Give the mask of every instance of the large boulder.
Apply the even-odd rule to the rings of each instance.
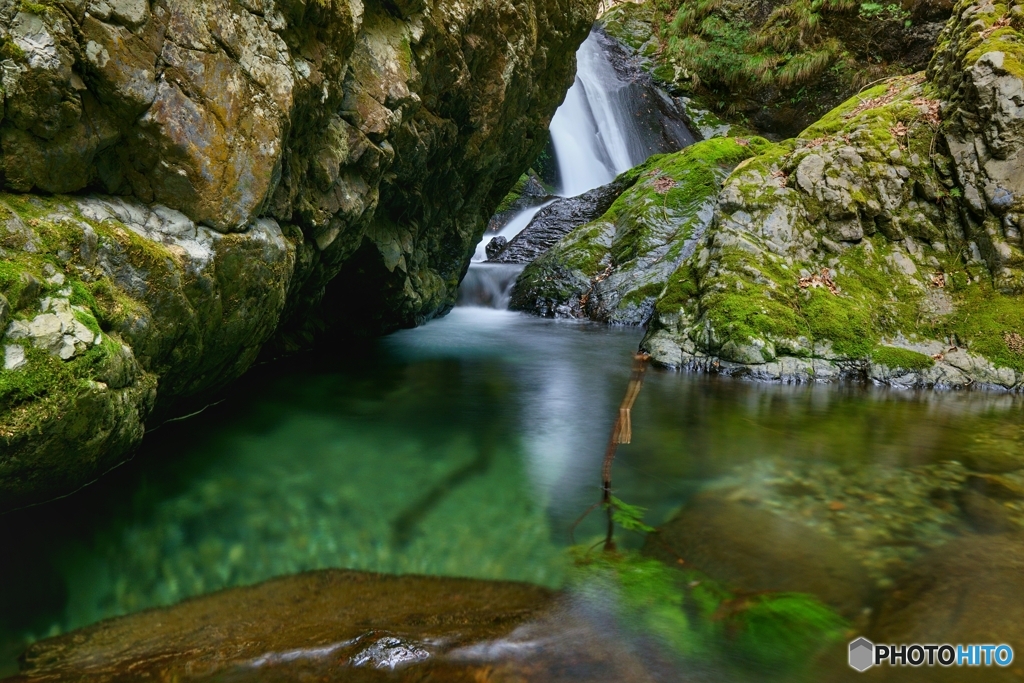
[[[429,2],[161,0],[47,0],[41,3],[0,0],[0,47],[4,104],[0,127],[2,190],[0,297],[0,511],[69,492],[120,462],[141,437],[147,417],[178,399],[213,390],[241,374],[269,342],[274,353],[310,344],[319,332],[337,336],[375,334],[418,323],[449,310],[487,218],[544,145],[547,124],[572,81],[575,51],[590,27],[595,9],[593,0],[440,0]]]
[[[99,681],[138,679],[209,681],[218,680],[253,681],[306,679],[358,681],[419,680],[431,674],[439,680],[470,681],[490,663],[450,655],[504,636],[549,607],[553,596],[547,589],[523,584],[414,576],[402,577],[333,570],[324,570],[273,580],[253,587],[235,588],[183,602],[177,606],[114,619],[33,645],[23,656],[22,674],[6,680],[19,683],[66,680]]]
[[[997,287],[1008,292],[1024,293],[1024,254],[1022,240],[1024,225],[1024,42],[1024,12],[1003,3],[962,1],[956,5],[953,17],[942,34],[928,74],[942,96],[947,124],[943,131],[968,211],[965,216],[968,229],[990,265]]]
[[[612,184],[577,198],[545,208],[522,234],[524,248],[517,249],[517,237],[498,258],[523,252],[534,255],[525,248],[536,242],[548,247],[548,237],[562,237],[524,270],[512,291],[511,308],[551,317],[585,317],[596,321],[636,325],[645,324],[652,316],[655,302],[663,293],[670,277],[682,261],[690,258],[711,222],[722,182],[736,165],[768,144],[765,140],[721,139],[700,142],[677,153],[652,157],[646,163],[619,176]],[[581,225],[579,218],[598,213],[591,221]]]
[[[984,258],[976,233],[961,221],[963,192],[956,184],[951,159],[935,151],[941,129],[940,108],[922,74],[886,82],[846,102],[803,133],[740,166],[725,183],[706,242],[674,273],[643,345],[662,365],[692,367],[782,381],[826,381],[847,376],[902,386],[954,386],[985,385],[1018,390],[1024,379],[1024,344],[1018,344],[1024,321],[1017,298],[993,288],[991,275],[1000,265]]]

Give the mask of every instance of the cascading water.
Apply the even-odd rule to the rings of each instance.
[[[649,116],[652,109],[645,90],[633,80],[621,76],[612,61],[608,37],[594,30],[577,51],[577,77],[551,122],[550,132],[560,176],[559,196],[574,197],[611,182],[619,174],[645,161],[653,153],[678,149],[694,140],[681,122],[670,123],[671,130],[652,132],[651,128],[663,128],[665,123],[652,124]],[[509,277],[509,269],[486,267],[486,244],[497,235],[511,240],[530,224],[535,215],[550,202],[524,210],[512,218],[498,234],[486,234],[477,247],[469,271],[460,290],[458,304],[505,308],[516,276]]]
[[[643,134],[633,126],[628,99],[629,83],[620,78],[600,42],[599,34],[592,32],[577,51],[577,78],[552,120],[550,130],[561,179],[560,195],[575,196],[610,182],[619,174],[646,160],[647,156],[642,142]]]

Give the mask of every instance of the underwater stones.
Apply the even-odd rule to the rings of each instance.
[[[125,676],[203,680],[269,680],[314,676],[319,680],[371,681],[386,680],[420,680],[431,674],[439,680],[473,681],[480,671],[489,671],[495,656],[485,657],[491,641],[498,647],[515,628],[549,608],[553,595],[546,589],[525,584],[413,576],[395,576],[336,570],[325,570],[276,579],[254,586],[221,591],[166,608],[114,619],[33,645],[25,655],[21,675],[8,680],[24,683],[72,678],[83,681],[103,681]]]
[[[922,557],[881,604],[866,635],[875,642],[908,643],[950,642],[957,643],[1019,643],[1024,636],[1024,556],[1022,538],[1018,533],[957,539]],[[930,667],[918,680],[963,680],[963,671]],[[1018,676],[1012,670],[986,671],[980,669],[971,675],[971,680],[987,681],[1015,680]],[[897,680],[908,680],[902,674]]]
[[[766,511],[715,493],[704,493],[697,496],[679,513],[650,536],[644,546],[644,553],[674,565],[681,558],[686,567],[697,569],[716,579],[746,591],[788,591],[809,593],[848,617],[856,616],[867,603],[872,588],[870,578],[856,556],[830,537]]]

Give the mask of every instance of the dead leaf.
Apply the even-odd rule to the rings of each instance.
[[[834,295],[839,295],[838,289],[831,277],[830,272],[828,268],[822,268],[820,273],[812,275],[808,277],[803,277],[799,279],[799,287],[803,289],[814,288],[826,288]]]
[[[945,277],[944,273],[939,272],[932,275],[931,280],[931,285],[938,288],[944,288],[946,283]]]
[[[660,194],[666,194],[671,189],[676,188],[676,181],[667,176],[661,176],[656,179],[653,184],[654,190]]]
[[[1006,344],[1010,351],[1018,355],[1024,355],[1024,336],[1016,332],[1004,332],[1003,337]]]

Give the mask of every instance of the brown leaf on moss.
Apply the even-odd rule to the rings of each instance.
[[[808,148],[815,148],[820,146],[829,141],[831,138],[827,136],[823,137],[816,138],[809,142],[806,146]]]
[[[822,268],[820,273],[805,277],[800,277],[799,284],[800,289],[817,288],[826,288],[834,295],[839,295],[838,289],[833,280],[830,272],[828,268]]]
[[[946,283],[945,277],[944,273],[939,272],[932,275],[931,280],[931,285],[938,288],[944,288]]]
[[[1006,14],[981,33],[981,38],[986,39],[998,30],[1011,26],[1011,20],[1009,14]]]
[[[909,131],[909,129],[905,123],[901,122],[897,122],[896,124],[889,129],[890,133],[895,137],[899,138],[901,137],[905,137]]]
[[[667,176],[661,176],[656,179],[653,184],[654,190],[660,194],[664,194],[675,187],[676,187],[676,181]]]
[[[1009,350],[1015,354],[1020,355],[1024,355],[1024,336],[1016,332],[1004,332],[1003,338]]]
[[[917,97],[910,102],[917,107],[922,107],[926,110],[922,114],[922,118],[928,123],[933,126],[937,126],[941,123],[940,112],[940,101],[923,97]]]
[[[783,170],[777,169],[770,174],[772,178],[780,179],[780,187],[786,187],[788,183],[789,174]]]

